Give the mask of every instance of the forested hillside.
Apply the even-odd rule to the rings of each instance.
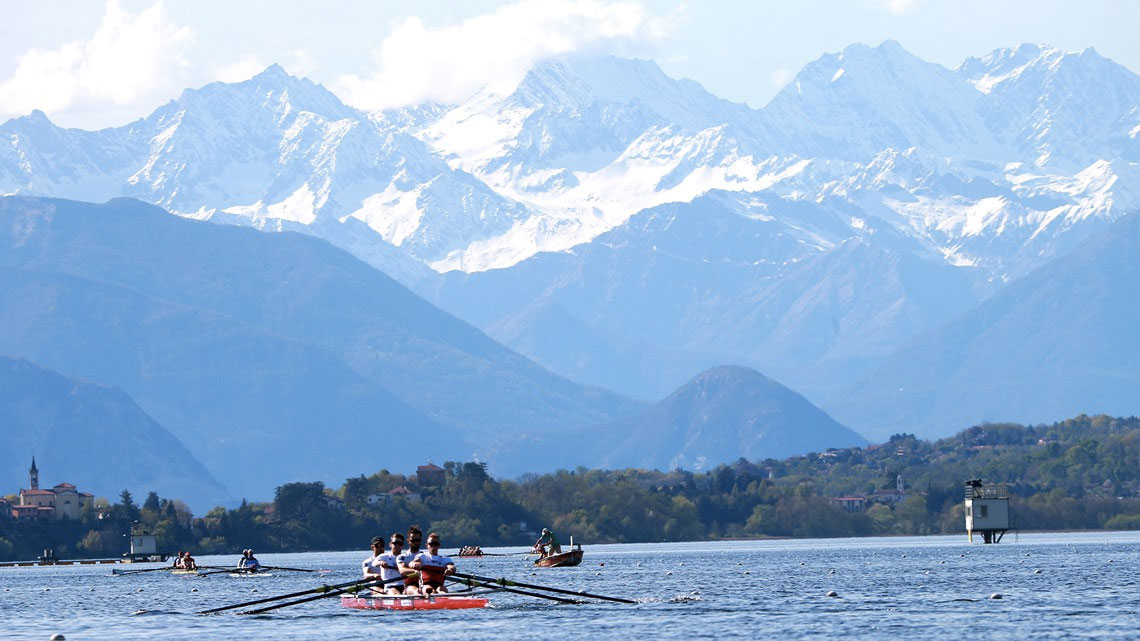
[[[365,548],[370,537],[406,529],[411,523],[442,534],[447,547],[531,544],[532,531],[547,526],[582,543],[700,540],[727,537],[813,537],[956,533],[965,531],[962,507],[964,481],[977,478],[1010,486],[1016,528],[1024,530],[1091,529],[1140,529],[1140,419],[1081,416],[1051,425],[985,424],[933,442],[898,434],[884,444],[815,453],[781,460],[741,461],[705,472],[580,469],[511,480],[495,480],[480,463],[446,463],[443,486],[418,487],[416,477],[384,471],[349,479],[335,491],[319,482],[282,484],[272,503],[247,504],[232,510],[217,507],[202,518],[191,518],[180,503],[150,495],[140,512],[125,492],[116,505],[92,510],[81,522],[62,525],[0,521],[0,559],[29,558],[49,546],[62,556],[119,555],[125,518],[139,518],[156,526],[164,550],[192,549],[199,553],[227,553],[251,546],[266,552]],[[870,496],[866,510],[849,513],[833,505],[832,498],[857,494]],[[894,489],[901,474],[905,495],[897,502],[874,500],[877,490]],[[404,487],[410,495],[387,492]]]

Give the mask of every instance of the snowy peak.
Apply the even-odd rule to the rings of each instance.
[[[1044,63],[1045,67],[1055,65],[1064,53],[1058,49],[1046,45],[1025,43],[1012,48],[999,48],[981,58],[971,57],[960,64],[956,72],[984,93],[990,93],[996,85],[1018,76],[1028,68]]]
[[[308,112],[329,120],[364,117],[361,113],[343,104],[337,97],[322,86],[307,79],[290,76],[280,65],[274,64],[250,79],[235,83],[214,82],[198,89],[186,89],[179,98],[159,111],[193,109],[231,113],[235,116],[248,115],[236,109],[267,109],[280,115],[302,112]]]
[[[980,93],[955,73],[936,64],[923,61],[902,49],[896,42],[888,41],[876,47],[853,45],[836,54],[826,55],[808,65],[772,101],[761,113],[771,130],[785,132],[786,151],[806,157],[825,156],[865,162],[884,148],[905,149],[915,147],[938,156],[967,155],[985,160],[1001,155],[979,112]]]
[[[539,63],[529,71],[509,100],[522,107],[531,108],[586,110],[598,104],[623,105],[641,104],[660,121],[689,130],[699,130],[733,121],[754,114],[748,107],[718,98],[707,92],[697,83],[690,80],[676,80],[666,76],[654,61],[626,59],[609,56],[572,56],[551,59]]]
[[[1136,139],[1137,128],[1140,124],[1140,77],[1090,48],[1073,54],[1042,45],[1021,45],[1011,49],[999,49],[980,59],[969,59],[958,67],[958,74],[986,94],[991,123],[996,135],[1015,149],[1019,159],[1040,167],[1053,166],[1069,172],[1077,171],[1099,160],[1121,157],[1140,161],[1140,145]]]

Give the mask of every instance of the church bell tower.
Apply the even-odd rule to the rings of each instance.
[[[39,473],[35,463],[34,455],[33,455],[31,466],[29,470],[29,481],[31,490],[39,490]]]

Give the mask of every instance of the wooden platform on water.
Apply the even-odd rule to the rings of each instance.
[[[21,567],[44,566],[79,565],[93,565],[116,564],[123,563],[122,559],[80,559],[78,560],[61,560],[39,561],[24,561],[0,562],[0,567]]]

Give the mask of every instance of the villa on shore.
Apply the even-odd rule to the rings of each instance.
[[[94,494],[79,492],[76,486],[65,482],[44,490],[39,489],[39,473],[33,456],[29,474],[29,489],[19,489],[19,505],[10,505],[10,516],[19,519],[78,519],[84,507],[94,507]]]

